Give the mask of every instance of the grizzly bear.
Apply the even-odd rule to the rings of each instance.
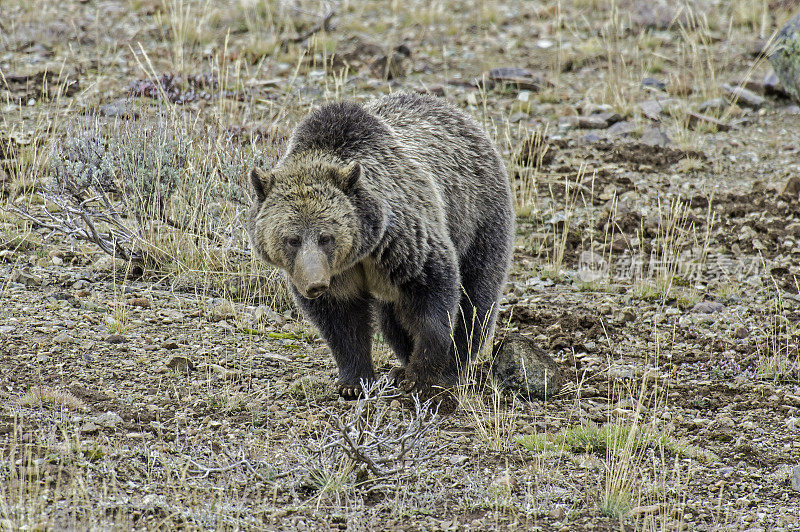
[[[339,395],[353,399],[361,394],[361,383],[375,380],[371,352],[376,325],[404,368],[403,387],[421,390],[436,384],[455,385],[470,360],[492,335],[499,300],[511,261],[514,233],[514,213],[508,177],[503,162],[484,131],[470,116],[440,98],[399,92],[364,104],[344,100],[315,109],[298,124],[290,137],[285,153],[271,170],[253,169],[251,176],[255,197],[246,225],[253,249],[261,259],[285,271],[297,305],[325,338],[339,367]]]

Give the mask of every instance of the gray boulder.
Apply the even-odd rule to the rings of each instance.
[[[775,48],[769,57],[770,62],[784,88],[795,100],[800,101],[800,13],[789,21],[776,36],[774,44]]]
[[[526,399],[533,397],[544,399],[554,396],[560,391],[565,381],[564,377],[557,363],[533,341],[519,334],[510,334],[496,347],[491,367],[493,378],[503,387],[517,394]]]

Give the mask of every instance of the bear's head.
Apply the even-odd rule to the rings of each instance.
[[[349,268],[367,252],[368,244],[377,240],[385,217],[380,206],[370,199],[360,183],[362,168],[358,162],[342,165],[316,158],[304,158],[282,164],[268,172],[255,168],[251,174],[255,198],[248,217],[247,227],[252,247],[261,259],[286,271],[290,281],[304,298],[316,298],[326,292],[333,276]]]

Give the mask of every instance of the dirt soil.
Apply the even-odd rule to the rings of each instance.
[[[0,14],[0,529],[507,530],[800,530],[800,107],[760,82],[771,69],[759,52],[770,35],[798,9],[798,2],[713,1],[663,2],[561,1],[332,2],[333,16],[315,2],[47,1],[3,0]],[[518,228],[514,262],[498,319],[498,336],[517,331],[536,341],[561,367],[569,382],[548,400],[521,398],[488,383],[454,392],[455,409],[440,416],[427,438],[436,453],[382,478],[335,446],[336,425],[356,408],[336,395],[334,359],[311,325],[283,300],[255,297],[256,288],[233,290],[241,271],[218,285],[205,280],[228,275],[199,268],[180,274],[144,268],[131,271],[93,245],[37,225],[8,210],[23,205],[46,217],[42,198],[49,166],[38,164],[78,130],[121,123],[145,131],[163,110],[224,131],[231,148],[278,153],[292,126],[311,106],[342,96],[363,99],[398,90],[429,92],[449,99],[483,123],[506,158],[517,202]],[[558,446],[561,435],[610,426],[644,432],[653,438]],[[398,427],[415,412],[411,397],[382,399]],[[743,84],[764,100],[730,102],[722,83]],[[389,349],[377,338],[374,360],[381,376],[395,365]],[[720,123],[697,121],[690,113],[704,113]],[[487,75],[496,66],[514,69]]]

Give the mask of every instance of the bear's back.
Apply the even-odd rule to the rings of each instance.
[[[426,95],[399,93],[378,99],[366,105],[366,109],[382,119],[391,129],[393,134],[405,153],[431,174],[434,185],[443,203],[449,233],[458,251],[465,250],[477,226],[487,217],[496,217],[500,212],[511,221],[513,215],[509,185],[504,164],[486,133],[469,115],[442,99]]]

